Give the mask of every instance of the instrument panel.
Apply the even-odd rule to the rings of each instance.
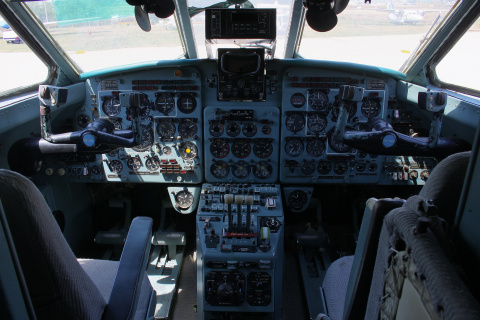
[[[368,120],[375,117],[382,118],[404,134],[428,134],[429,120],[410,107],[403,105],[396,98],[396,80],[386,77],[381,78],[342,71],[304,67],[291,67],[281,61],[265,61],[265,97],[263,101],[256,100],[218,101],[217,62],[191,62],[195,66],[172,67],[128,73],[102,79],[88,79],[87,84],[94,90],[86,96],[84,105],[75,109],[72,131],[82,130],[92,121],[100,117],[109,118],[118,131],[132,128],[132,119],[127,107],[121,105],[121,96],[133,93],[141,94],[140,121],[143,139],[139,146],[132,148],[121,148],[107,154],[92,156],[53,156],[44,161],[43,173],[47,176],[60,176],[74,182],[116,182],[189,184],[212,183],[280,183],[289,185],[342,184],[423,185],[437,162],[433,157],[387,156],[366,153],[335,140],[331,135],[337,124],[340,107],[347,109],[346,130],[368,130]],[[364,91],[363,99],[352,103],[338,98],[341,85],[360,86]]]

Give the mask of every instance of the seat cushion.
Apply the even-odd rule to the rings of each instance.
[[[332,320],[339,320],[343,318],[343,314],[346,294],[348,284],[354,256],[349,256],[343,257],[334,261],[327,271],[322,287],[323,289],[327,307],[328,315]]]
[[[95,284],[106,301],[109,301],[116,275],[119,263],[118,261],[86,259],[78,259],[79,263]],[[145,274],[135,315],[135,320],[145,319],[147,314],[153,289],[146,274]]]

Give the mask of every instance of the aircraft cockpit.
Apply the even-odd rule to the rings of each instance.
[[[43,1],[1,0],[0,5],[0,142],[0,255],[5,256],[0,279],[0,312],[12,319],[192,319],[207,320],[266,319],[480,319],[478,263],[478,168],[480,104],[479,67],[480,3],[466,1],[340,0],[230,0],[216,3],[205,0],[49,0]]]

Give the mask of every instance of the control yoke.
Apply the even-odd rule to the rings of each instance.
[[[47,142],[53,144],[63,145],[59,150],[64,153],[65,145],[73,144],[76,145],[75,152],[104,153],[119,147],[132,147],[138,145],[142,140],[142,132],[139,120],[140,116],[141,93],[124,93],[120,94],[120,105],[127,107],[132,118],[132,130],[115,130],[114,124],[108,118],[100,118],[93,121],[82,131],[72,132],[57,134],[52,134],[50,114],[52,107],[58,107],[66,102],[69,89],[46,85],[41,85],[39,88],[40,114],[41,136]]]
[[[345,85],[340,87],[340,101],[345,102],[340,104],[339,114],[334,133],[336,139],[343,142],[348,145],[362,151],[373,154],[390,155],[432,156],[442,158],[454,153],[469,150],[469,144],[462,140],[457,138],[448,138],[440,137],[441,126],[443,118],[444,109],[446,104],[446,94],[442,92],[433,92],[419,93],[419,107],[433,112],[433,117],[429,137],[412,137],[395,131],[391,125],[381,118],[375,118],[369,119],[367,123],[370,131],[363,131],[345,130],[348,117],[346,108],[343,106],[350,101],[361,101],[363,97],[363,88]]]

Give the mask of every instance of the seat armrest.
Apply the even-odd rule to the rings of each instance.
[[[137,217],[132,221],[120,260],[119,265],[109,301],[106,307],[103,318],[107,320],[133,319],[135,314],[140,294],[142,282],[145,276],[152,236],[152,219],[147,217]]]

